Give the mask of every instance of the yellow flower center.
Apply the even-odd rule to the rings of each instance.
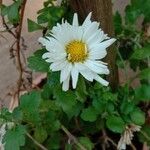
[[[68,61],[73,63],[76,62],[81,62],[85,61],[86,57],[87,59],[88,53],[87,48],[85,43],[84,43],[80,41],[71,41],[66,47],[67,57]]]

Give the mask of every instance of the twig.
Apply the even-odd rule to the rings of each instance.
[[[49,150],[47,148],[42,145],[37,141],[28,133],[25,134],[35,143],[33,144],[37,145],[40,149],[41,147],[41,150]]]
[[[17,29],[16,30],[17,42],[16,46],[17,44],[16,55],[18,65],[19,77],[17,85],[18,85],[17,90],[17,97],[19,102],[19,94],[22,83],[23,68],[22,66],[20,52],[21,51],[20,47],[20,43],[21,37],[22,27],[24,15],[25,8],[27,0],[25,0],[22,2],[20,16],[20,21]]]
[[[113,146],[117,147],[117,145],[112,139],[107,136],[106,138]]]
[[[117,148],[117,144],[109,137],[108,136],[105,130],[103,128],[102,132],[104,141],[104,144],[102,144],[103,150],[105,146],[105,144],[110,144],[107,142],[110,142],[113,146]]]
[[[2,15],[2,22],[4,26],[8,32],[9,33],[15,38],[17,38],[15,34],[9,27],[6,22],[4,17]]]
[[[130,147],[133,149],[131,150],[136,150],[136,148],[131,142]]]
[[[150,141],[150,137],[148,136],[146,132],[142,131],[140,131],[143,136],[149,141]]]
[[[79,144],[79,142],[67,129],[62,125],[61,124],[61,129],[65,132],[69,139],[75,143],[81,150],[87,150],[83,145],[82,146],[80,142]]]

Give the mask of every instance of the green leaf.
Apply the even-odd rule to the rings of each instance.
[[[22,111],[18,108],[20,107],[16,107],[13,111],[12,113],[13,119],[17,122],[21,121],[23,117]]]
[[[28,27],[28,31],[31,32],[38,30],[39,30],[43,29],[43,27],[35,22],[29,19],[27,19]]]
[[[4,134],[3,143],[5,143],[5,150],[14,150],[12,149],[16,150],[20,150],[20,146],[24,146],[25,144],[25,135],[26,131],[24,126],[20,125],[16,126],[17,127],[10,129],[12,130],[7,130],[5,136]]]
[[[60,149],[61,135],[62,134],[55,132],[57,133],[52,133],[50,137],[47,142],[48,144],[47,148],[50,150],[59,150]]]
[[[20,106],[19,106],[23,113],[23,115],[24,119],[29,121],[34,122],[39,121],[39,115],[38,110],[40,103],[41,99],[40,92],[36,91],[32,91],[32,92],[25,94],[22,96],[21,97],[20,102]]]
[[[51,97],[53,93],[52,94],[53,91],[51,87],[47,84],[46,83],[43,87],[41,94],[42,98],[45,100],[51,99],[49,98]]]
[[[19,19],[19,9],[18,11],[19,8],[18,3],[13,3],[10,7],[9,5],[8,17],[9,21],[13,23],[18,23]]]
[[[54,111],[58,111],[61,109],[59,108],[61,107],[57,106],[56,101],[50,100],[43,100],[40,105],[40,110],[44,112],[48,112],[50,110]]]
[[[121,16],[118,11],[115,13],[114,19],[114,23],[115,31],[116,34],[121,34],[122,30],[123,32],[122,25],[122,20]]]
[[[39,50],[37,50],[34,54],[34,55],[29,57],[28,60],[28,67],[34,71],[44,72],[48,72],[49,70],[49,65],[43,58],[42,60],[42,56],[46,51],[43,49]]]
[[[89,107],[85,109],[84,108],[81,114],[81,118],[85,121],[93,122],[96,121],[97,117],[97,112],[94,107],[91,106]]]
[[[150,57],[150,44],[149,44],[144,47],[140,49],[136,49],[133,54],[132,53],[131,59],[135,59],[140,60]]]
[[[2,16],[8,15],[7,14],[9,10],[9,7],[4,5],[1,5],[0,8],[1,12],[0,12]]]
[[[148,79],[149,81],[150,77],[150,68],[145,68],[147,69],[141,70],[140,74],[140,78],[141,80],[146,79]]]
[[[135,100],[138,101],[142,100],[143,101],[149,101],[150,99],[150,85],[141,85],[141,86],[135,89]]]
[[[50,87],[51,88],[55,89],[56,86],[60,85],[60,80],[59,82],[60,78],[60,73],[58,72],[49,72],[47,77],[48,79],[47,78],[47,83]]]
[[[78,82],[77,87],[75,92],[77,96],[77,100],[79,100],[81,102],[85,102],[86,100],[87,93],[86,88],[85,80],[81,77],[80,77]]]
[[[38,21],[39,24],[48,23],[48,27],[51,28],[55,25],[56,25],[56,23],[60,21],[62,18],[66,10],[65,7],[61,7],[49,6],[51,7],[46,7],[38,12],[39,16],[37,17]]]
[[[106,124],[109,129],[114,132],[118,133],[122,133],[123,132],[125,128],[125,124],[121,117],[115,116],[111,116],[107,118]]]
[[[48,134],[47,136],[47,132],[44,128],[40,127],[37,127],[34,132],[34,137],[39,143],[43,143],[47,138]]]
[[[78,139],[81,144],[88,150],[92,150],[94,148],[94,144],[92,143],[88,137],[79,137]],[[79,146],[78,148],[77,146],[77,150],[80,150]]]
[[[104,112],[106,107],[106,101],[101,100],[97,98],[95,98],[92,103],[93,106],[97,112],[98,113],[100,114]]]
[[[2,108],[0,112],[0,118],[1,118],[6,121],[12,121],[12,115],[8,109],[9,108]]]
[[[75,92],[69,91],[65,92],[61,90],[61,87],[58,87],[54,89],[54,95],[56,99],[56,104],[62,108],[63,110],[68,116],[70,119],[72,116],[72,114],[70,114],[70,110],[72,112],[73,107],[75,107],[77,103],[76,96],[74,93]]]
[[[121,112],[126,115],[127,115],[131,112],[132,112],[135,106],[135,104],[131,102],[128,102],[126,99],[121,105],[120,110],[121,108]]]
[[[126,24],[130,23],[128,24],[134,24],[137,19],[140,15],[141,14],[141,10],[136,8],[131,5],[128,5],[125,10],[126,13],[125,18]]]
[[[131,120],[137,125],[143,125],[145,122],[145,115],[142,111],[136,110],[134,110],[134,111],[130,113]]]

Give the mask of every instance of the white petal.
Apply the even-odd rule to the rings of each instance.
[[[96,60],[96,59],[100,59],[104,58],[107,54],[107,53],[106,49],[102,49],[96,48],[90,51],[89,52],[89,59]]]
[[[98,30],[99,24],[100,23],[94,22],[90,24],[85,30],[83,37],[83,41],[85,41],[86,42],[90,36],[94,35],[92,34],[94,33]]]
[[[117,39],[112,38],[110,39],[105,41],[100,44],[104,45],[106,48],[113,44],[116,40]]]
[[[92,45],[97,44],[103,41],[104,40],[109,39],[109,37],[105,34],[104,33],[101,29],[97,29],[99,30],[95,31],[95,33],[94,33],[90,36],[88,37],[87,41],[88,45]]]
[[[105,49],[111,45],[117,40],[113,38],[102,42],[98,44],[93,45],[89,45],[89,49],[99,48],[104,49]]]
[[[45,46],[48,51],[52,51],[51,46],[51,45],[50,41],[45,38],[41,37],[38,39],[39,43],[40,43],[44,46]]]
[[[75,13],[73,19],[73,26],[78,26],[79,25],[78,21],[78,17],[77,13]]]
[[[63,91],[67,91],[69,88],[70,74],[64,82],[63,80],[63,84],[62,87]]]
[[[51,54],[50,52],[47,52],[43,54],[42,57],[44,59],[48,58],[52,55]]]
[[[92,12],[90,12],[86,18],[82,25],[83,27],[87,27],[91,22],[91,20]]]
[[[95,61],[87,60],[84,64],[90,69],[96,73],[101,74],[109,74],[109,72],[108,67],[103,64],[100,63]]]
[[[72,68],[72,64],[70,63],[68,63],[62,71],[61,69],[60,81],[61,83],[67,79],[68,78],[68,74],[69,76]]]
[[[94,76],[93,72],[87,69],[85,70],[81,70],[80,72],[85,79],[87,79],[87,80],[92,82],[94,78],[93,74]]]
[[[72,36],[72,40],[75,40],[80,41],[82,39],[83,33],[83,29],[80,25],[79,27],[73,27],[72,30],[72,34],[71,32]],[[71,41],[71,38],[70,39]]]
[[[63,60],[57,61],[51,64],[50,69],[53,71],[57,71],[61,70],[66,66],[68,62],[66,60],[62,59]]]
[[[49,41],[45,38],[41,37],[38,39],[38,42],[42,44],[44,47],[47,43],[48,44]]]
[[[78,77],[79,73],[77,69],[76,70],[75,65],[72,69],[71,73],[72,79],[72,85],[73,89],[75,89],[77,85]]]
[[[102,85],[107,86],[108,86],[109,82],[103,79],[98,75],[96,75],[95,78],[95,80],[102,84]]]
[[[60,60],[65,59],[67,54],[65,53],[45,53],[45,55],[44,53],[42,57],[43,59],[48,58],[50,60],[52,60],[52,62]]]

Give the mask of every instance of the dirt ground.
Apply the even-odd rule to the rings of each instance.
[[[13,91],[14,87],[15,89],[16,82],[18,78],[18,73],[14,64],[13,59],[10,59],[10,53],[9,51],[10,47],[14,41],[13,37],[11,37],[11,35],[7,33],[0,33],[0,100],[2,105],[6,105],[8,104],[10,99],[8,95],[9,92]],[[33,20],[35,20],[36,16],[36,12],[41,8],[42,8],[42,4],[44,0],[28,0],[26,7],[25,16],[23,25],[23,29],[22,36],[23,36],[25,40],[25,44],[27,45],[27,50],[23,51],[24,55],[27,57],[33,53],[33,51],[40,47],[37,41],[38,37],[42,36],[41,35],[41,32],[38,32],[28,33],[27,28],[27,18],[29,18]],[[113,5],[114,11],[119,10],[122,14],[123,16],[123,11],[126,5],[128,4],[129,0],[114,0],[114,7]],[[2,1],[6,4],[9,4],[12,0],[4,0]],[[4,29],[3,28],[1,18],[0,19],[0,30]],[[34,9],[33,7],[34,5]]]

